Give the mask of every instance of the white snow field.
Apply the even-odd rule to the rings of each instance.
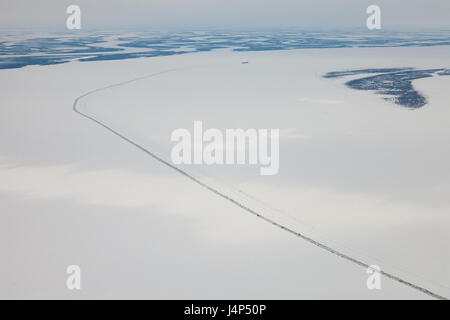
[[[421,68],[449,68],[450,47],[438,47],[317,49],[259,52],[237,52],[222,50],[165,57],[93,62],[73,62],[61,65],[35,66],[0,71],[1,98],[0,117],[0,298],[78,298],[275,299],[355,298],[360,299],[427,299],[431,296],[383,276],[381,290],[368,290],[366,269],[278,228],[197,184],[96,123],[73,111],[74,99],[94,90],[118,84],[80,98],[77,105],[78,110],[170,162],[171,134],[177,128],[193,129],[193,120],[202,120],[205,128],[280,128],[280,172],[273,176],[260,176],[259,165],[181,165],[182,170],[266,217],[345,254],[444,297],[450,297],[450,92],[450,77],[438,76],[413,81],[413,85],[427,98],[428,104],[421,109],[411,110],[392,103],[369,91],[357,91],[344,86],[347,79],[324,79],[326,72],[368,68],[410,67]],[[66,287],[66,267],[79,264],[82,271],[82,290],[69,291]]]

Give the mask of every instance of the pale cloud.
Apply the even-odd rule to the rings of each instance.
[[[280,139],[285,140],[310,140],[312,137],[312,135],[308,133],[300,132],[297,128],[291,127],[287,128],[280,129]]]
[[[206,221],[213,219],[212,211],[227,214],[227,210],[240,210],[230,203],[225,202],[215,195],[182,176],[176,174],[170,175],[150,175],[140,174],[124,169],[92,170],[81,170],[74,165],[42,166],[21,166],[1,159],[0,164],[0,192],[16,194],[29,199],[50,200],[60,198],[72,200],[82,204],[130,209],[146,207],[158,209],[169,214],[199,218]],[[211,176],[201,178],[203,181],[233,198],[254,208],[278,221],[301,228],[311,222],[332,230],[337,225],[349,227],[368,224],[382,224],[384,216],[390,224],[403,222],[407,219],[429,219],[431,216],[423,216],[423,209],[413,204],[393,203],[387,198],[360,192],[344,192],[331,189],[306,186],[300,184],[287,187],[268,183],[243,182],[238,185],[224,183]],[[436,210],[434,217],[445,216],[440,210]],[[337,222],[336,216],[345,218]],[[448,192],[448,185],[441,187]],[[221,206],[216,206],[218,200]],[[279,214],[283,211],[289,214]]]
[[[222,199],[186,178],[177,174],[150,175],[140,174],[124,169],[92,170],[82,170],[76,165],[38,166],[25,166],[6,161],[4,157],[0,162],[0,192],[19,196],[29,200],[54,201],[58,199],[73,201],[81,205],[123,208],[132,215],[135,208],[149,208],[149,214],[171,215],[183,218],[196,228],[198,237],[205,238],[208,242],[231,243],[251,243],[261,241],[270,241],[264,227],[259,231],[248,233],[256,219],[233,204]],[[226,223],[219,223],[219,218],[225,218]],[[218,182],[209,180],[208,183],[213,184]],[[228,236],[232,229],[233,237]],[[267,229],[272,227],[266,224]]]

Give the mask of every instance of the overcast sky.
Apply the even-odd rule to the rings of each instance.
[[[366,15],[365,11],[368,5],[377,4],[382,8],[382,27],[386,29],[431,29],[441,29],[450,27],[448,15],[450,11],[450,0],[347,0],[343,1],[331,0],[125,0],[41,0],[37,1],[27,0],[0,0],[0,29],[31,28],[52,28],[64,30],[67,5],[78,4],[82,10],[82,25],[83,29],[112,28],[233,28],[281,28],[290,27],[331,29],[336,28],[352,28],[365,27]]]

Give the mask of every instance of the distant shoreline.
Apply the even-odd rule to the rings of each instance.
[[[0,42],[0,69],[13,69],[33,65],[51,65],[65,63],[75,60],[80,61],[101,61],[130,59],[176,55],[198,52],[206,52],[218,49],[228,48],[238,52],[285,50],[302,49],[357,48],[395,47],[422,47],[450,45],[450,31],[412,33],[408,32],[382,33],[352,32],[338,33],[332,32],[294,31],[252,32],[242,31],[236,32],[205,32],[201,34],[194,32],[171,33],[157,32],[116,34],[96,32],[89,35],[65,34],[45,35],[47,36],[29,34],[22,36],[2,35]]]

